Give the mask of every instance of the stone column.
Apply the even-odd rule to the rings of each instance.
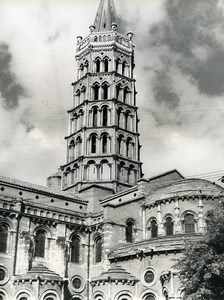
[[[200,196],[198,199],[198,232],[200,233],[204,233],[205,229],[204,211],[203,208],[202,199]]]
[[[164,236],[164,231],[162,219],[161,214],[161,204],[159,203],[157,203],[157,220],[158,236]]]
[[[180,215],[179,200],[177,199],[175,199],[175,204],[174,213],[175,217],[174,222],[174,234],[178,234],[181,233],[181,226]]]

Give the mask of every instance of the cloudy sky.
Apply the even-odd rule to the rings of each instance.
[[[149,177],[176,168],[186,176],[201,175],[214,181],[224,174],[224,0],[114,0],[119,17],[126,30],[131,30],[135,33],[136,57],[135,75],[138,94],[137,102],[139,106],[141,154],[145,176]],[[46,177],[56,171],[65,161],[65,144],[64,137],[67,132],[67,124],[68,118],[66,112],[72,106],[72,89],[70,83],[76,78],[75,47],[77,35],[88,35],[88,28],[93,22],[100,1],[94,0],[0,0],[0,174],[7,176],[40,184],[45,184]]]

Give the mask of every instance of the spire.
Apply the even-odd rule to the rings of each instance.
[[[100,4],[98,9],[94,23],[95,29],[96,32],[107,31],[111,31],[111,27],[112,23],[115,23],[118,27],[118,22],[115,8],[113,0],[100,0]]]

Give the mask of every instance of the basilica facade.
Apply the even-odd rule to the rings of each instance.
[[[143,177],[140,150],[136,96],[134,73],[134,48],[132,31],[124,35],[117,18],[113,0],[101,0],[99,5],[94,24],[90,26],[90,32],[86,38],[78,37],[76,53],[77,69],[77,79],[72,83],[73,95],[69,117],[69,129],[66,137],[67,157],[66,162],[52,175],[48,177],[46,187],[0,176],[0,300],[165,300],[169,299],[180,300],[183,288],[179,281],[178,270],[174,268],[176,260],[181,257],[184,248],[189,241],[200,241],[206,229],[206,219],[213,206],[223,199],[223,188],[209,181],[200,179],[187,179],[175,169],[153,177]]]

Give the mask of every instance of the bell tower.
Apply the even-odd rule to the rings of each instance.
[[[94,24],[90,26],[90,34],[85,38],[77,37],[76,59],[77,63],[77,79],[72,83],[73,89],[73,107],[68,111],[69,117],[69,131],[66,137],[67,145],[67,162],[61,167],[63,176],[62,190],[81,191],[92,186],[104,188],[116,192],[135,185],[138,179],[142,177],[140,153],[136,99],[135,81],[133,77],[134,61],[133,33],[129,32],[126,38],[120,31],[113,0],[101,0],[96,16]]]

